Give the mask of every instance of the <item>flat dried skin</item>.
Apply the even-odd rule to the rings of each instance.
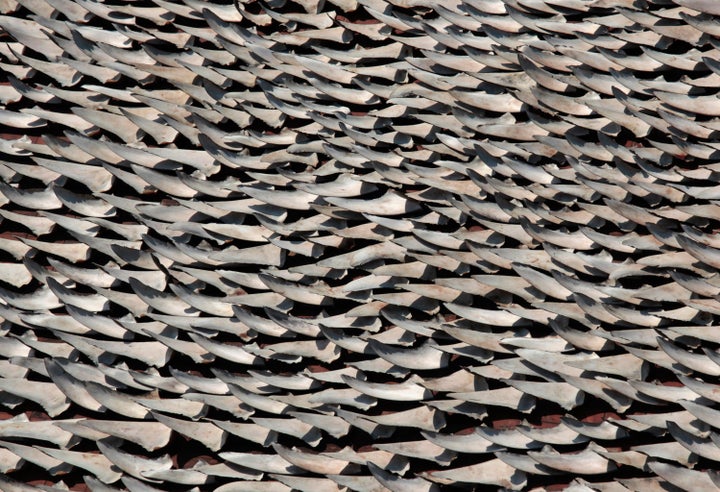
[[[617,490],[717,490],[720,355],[714,325],[720,310],[717,161],[720,154],[720,64],[717,60],[720,9],[712,0],[511,0],[435,2],[396,0],[197,1],[0,0],[0,469],[2,490],[47,490],[408,491],[466,488]],[[621,480],[608,479],[619,467]]]

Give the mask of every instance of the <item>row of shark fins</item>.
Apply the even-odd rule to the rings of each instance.
[[[177,1],[2,0],[0,4],[0,314],[0,405],[0,487],[3,491],[72,490],[147,492],[159,490],[272,491],[416,491],[556,488],[577,491],[719,490],[720,336],[713,327],[720,312],[720,264],[718,163],[720,119],[719,7],[713,0],[482,0],[441,2],[418,0]]]

